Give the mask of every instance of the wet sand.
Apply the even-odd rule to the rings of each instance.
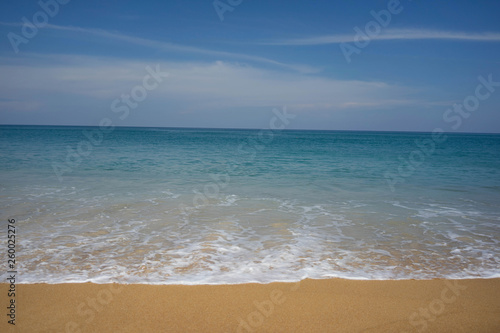
[[[0,332],[500,332],[500,279],[447,280],[358,281],[340,279],[306,280],[297,283],[284,283],[199,286],[162,285],[74,284],[16,284],[15,326],[7,323],[9,309],[8,284],[0,284],[0,302],[2,309]]]

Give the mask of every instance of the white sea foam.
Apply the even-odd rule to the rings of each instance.
[[[94,214],[77,207],[68,215],[73,218],[56,221],[41,221],[33,230],[26,228],[20,238],[19,265],[20,283],[107,282],[162,284],[228,284],[254,282],[265,283],[276,281],[291,282],[306,278],[395,279],[448,277],[459,278],[486,278],[498,275],[498,240],[493,236],[472,231],[464,220],[457,219],[462,213],[446,207],[437,212],[441,219],[435,224],[387,220],[386,224],[372,225],[354,222],[360,212],[351,213],[348,205],[310,205],[273,198],[255,199],[233,195],[225,196],[209,205],[181,212],[170,201],[174,196],[172,192],[167,200],[158,198],[125,203],[114,203],[104,209],[105,214]],[[181,229],[178,222],[183,215],[187,222]],[[420,216],[423,210],[415,210],[415,216]],[[367,209],[371,209],[370,205],[357,205]],[[444,223],[447,227],[442,229],[439,223]]]

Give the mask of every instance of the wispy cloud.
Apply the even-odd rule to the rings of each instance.
[[[216,62],[160,62],[160,69],[169,73],[169,77],[154,93],[163,110],[169,104],[179,110],[191,109],[200,111],[227,108],[256,108],[274,105],[288,105],[298,111],[314,111],[319,109],[331,111],[358,108],[389,108],[415,102],[407,97],[414,93],[413,89],[379,82],[352,80],[341,80],[281,71],[258,68],[231,62],[214,61]],[[147,62],[141,61],[82,56],[76,57],[53,54],[42,56],[54,60],[51,64],[39,57],[31,57],[31,66],[9,63],[8,59],[1,59],[0,74],[0,98],[14,97],[19,100],[34,98],[45,101],[48,105],[67,96],[80,96],[88,99],[89,106],[96,101],[112,101],[142,80]],[[12,109],[13,105],[3,105],[3,110]],[[27,76],[31,80],[24,80]]]
[[[101,38],[146,47],[157,50],[187,54],[196,54],[216,58],[216,60],[227,59],[237,59],[241,61],[247,61],[270,65],[302,73],[315,73],[322,70],[312,66],[300,64],[290,64],[259,56],[223,51],[219,51],[167,42],[132,36],[113,31],[93,28],[86,28],[74,26],[63,26],[51,24],[47,24],[44,28],[59,31],[64,31],[79,34],[83,34],[92,35]],[[0,22],[0,25],[9,26],[20,26],[20,23],[16,23]]]
[[[136,45],[148,47],[159,50],[205,55],[205,56],[220,57],[232,59],[237,59],[273,65],[279,67],[288,69],[303,73],[313,73],[318,72],[321,70],[312,66],[297,64],[290,64],[284,63],[263,57],[223,51],[219,51],[183,45],[162,41],[147,39],[139,37],[131,36],[116,32],[112,32],[100,29],[86,28],[67,26],[49,25],[47,27],[58,30],[63,30],[90,34],[110,39],[117,40]]]
[[[372,40],[455,40],[464,41],[487,42],[500,42],[500,32],[486,32],[480,33],[460,32],[414,29],[387,29],[378,35],[370,38]],[[355,32],[348,34],[339,34],[293,39],[285,39],[258,43],[265,45],[314,45],[337,44],[347,42],[353,42],[354,40]]]

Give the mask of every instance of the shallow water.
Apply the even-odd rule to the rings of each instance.
[[[433,143],[431,133],[409,133],[310,131],[280,131],[260,133],[256,130],[121,128],[87,139],[96,128],[64,127],[0,126],[1,237],[6,239],[7,218],[15,218],[17,226],[17,259],[20,282],[120,282],[160,284],[209,284],[284,281],[295,281],[305,278],[341,277],[354,279],[457,278],[500,277],[500,135],[448,134],[445,140]],[[80,160],[72,155],[79,147]]]

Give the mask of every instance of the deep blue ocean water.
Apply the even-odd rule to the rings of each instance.
[[[160,284],[210,284],[281,281],[296,281],[304,278],[403,279],[500,277],[500,135],[478,134],[448,134],[441,136],[423,133],[319,131],[146,128],[116,128],[108,132],[92,127],[0,126],[0,173],[1,237],[6,238],[7,218],[16,218],[18,230],[18,269],[20,282],[126,282]]]

